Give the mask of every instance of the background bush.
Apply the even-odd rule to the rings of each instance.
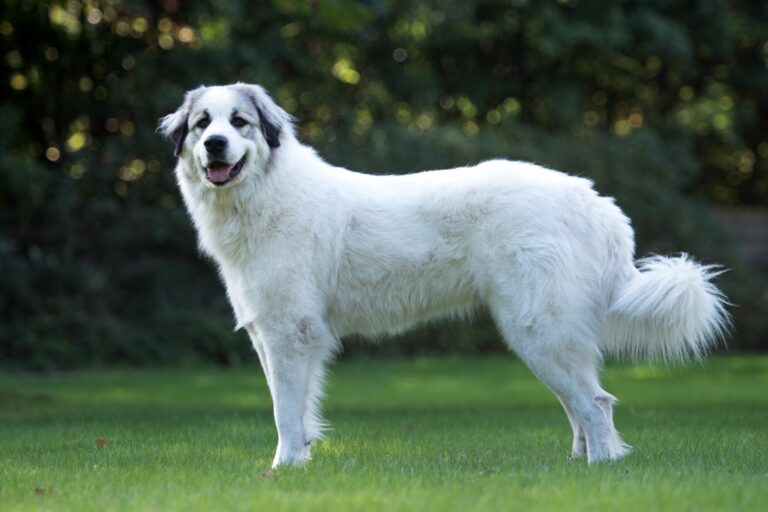
[[[467,0],[432,2],[377,0],[184,2],[126,0],[37,2],[5,0],[0,25],[3,58],[0,109],[0,364],[8,367],[63,368],[105,364],[156,364],[200,359],[225,364],[254,359],[245,334],[232,332],[232,315],[212,265],[201,260],[171,174],[173,148],[154,133],[157,118],[177,108],[186,89],[202,84],[242,81],[262,83],[297,120],[301,137],[334,163],[377,174],[470,164],[493,156],[529,160],[594,179],[601,193],[615,195],[637,228],[639,253],[686,251],[733,268],[720,282],[735,303],[736,329],[730,348],[766,348],[768,315],[766,278],[739,258],[729,231],[712,218],[711,205],[765,205],[768,197],[768,4],[763,2],[685,1],[548,2]],[[393,353],[499,350],[499,341],[489,322],[481,316],[474,329],[450,321],[413,332],[395,344],[372,348],[352,342],[350,352]]]

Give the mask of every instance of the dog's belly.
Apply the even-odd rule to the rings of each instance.
[[[334,294],[330,298],[326,319],[336,334],[340,336],[355,334],[371,337],[399,333],[431,319],[453,315],[467,315],[476,310],[480,302],[473,277],[467,266],[466,258],[446,248],[434,247],[426,251],[419,250],[406,254],[375,254],[347,256],[340,269]]]

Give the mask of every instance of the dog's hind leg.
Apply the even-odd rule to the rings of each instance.
[[[585,433],[581,428],[574,414],[563,399],[559,395],[558,398],[566,413],[573,432],[573,436],[571,456],[575,458],[581,457],[585,455],[587,450]]]
[[[614,425],[613,414],[613,406],[618,399],[604,390],[600,389],[599,396],[595,399],[602,410],[610,428],[610,435],[609,440],[611,448],[612,458],[617,459],[626,456],[631,452],[632,448],[622,440]]]
[[[589,463],[620,458],[628,453],[628,447],[624,445],[614,427],[612,417],[612,404],[616,399],[599,387],[598,370],[601,357],[596,346],[588,342],[572,341],[571,337],[580,331],[571,326],[567,329],[557,329],[558,319],[550,318],[538,324],[521,328],[495,311],[494,316],[507,343],[521,358],[536,376],[555,393],[562,403],[572,425],[574,434],[573,455],[583,450],[582,435],[584,439]]]
[[[586,443],[587,454],[589,463],[621,458],[628,453],[627,447],[622,443],[613,425],[612,412],[612,403],[616,400],[599,386],[597,373],[598,359],[589,349],[584,349],[575,343],[568,346],[553,346],[538,340],[531,343],[520,355],[529,367],[563,402],[582,432]],[[574,444],[579,444],[577,439]]]
[[[620,458],[627,452],[617,449],[618,435],[615,431],[610,413],[610,404],[613,398],[599,387],[597,375],[597,360],[586,351],[580,351],[573,346],[567,347],[549,345],[540,340],[535,340],[519,353],[529,367],[563,402],[584,435],[589,463]]]

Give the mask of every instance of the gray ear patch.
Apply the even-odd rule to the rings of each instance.
[[[261,128],[264,137],[268,144],[272,148],[276,148],[280,146],[279,136],[280,132],[280,127],[275,125],[266,118],[261,108],[257,106],[256,109],[259,115]]]
[[[181,124],[170,133],[169,138],[174,142],[175,146],[175,150],[174,152],[175,156],[179,156],[182,152],[185,139],[188,133],[188,121],[186,116]]]
[[[178,110],[161,118],[159,123],[158,130],[162,135],[168,138],[174,143],[175,147],[174,154],[179,157],[183,149],[185,140],[189,132],[188,123],[189,114],[191,110],[193,102],[206,88],[202,86],[186,93],[184,101]]]
[[[270,148],[275,148],[280,147],[280,135],[286,132],[293,135],[292,119],[290,115],[277,105],[265,90],[260,86],[253,84],[236,83],[232,87],[236,90],[242,93],[251,101],[259,116],[262,135]]]
[[[170,139],[174,144],[175,148],[174,152],[175,156],[179,156],[183,149],[185,139],[188,134],[188,109],[183,105],[179,110],[160,119],[158,127],[158,131],[164,136]]]

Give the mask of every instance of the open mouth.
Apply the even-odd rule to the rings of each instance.
[[[207,180],[216,186],[222,186],[230,182],[240,173],[246,160],[246,154],[239,161],[232,165],[222,162],[211,162],[206,168],[206,176]]]

